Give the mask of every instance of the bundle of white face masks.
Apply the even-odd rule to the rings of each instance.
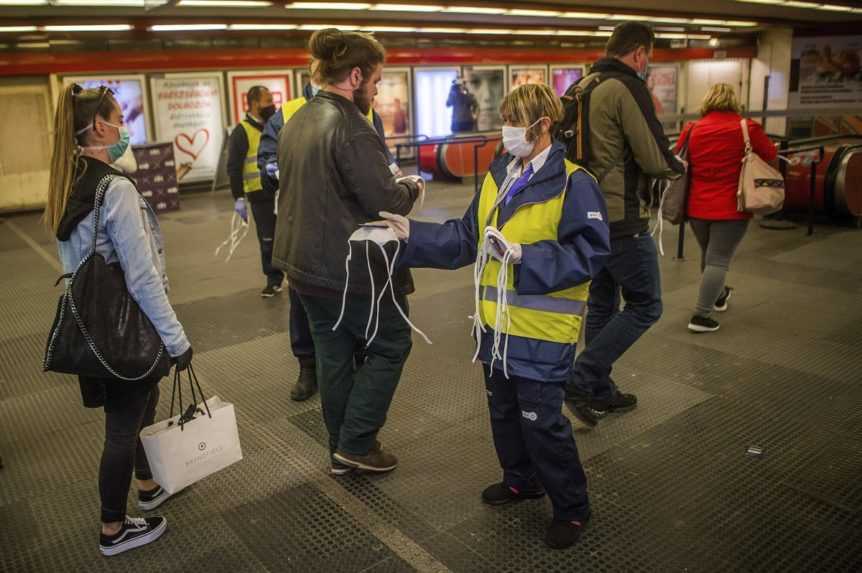
[[[346,278],[342,301],[342,307],[337,321],[332,330],[335,331],[340,325],[346,309],[350,275],[350,262],[352,258],[352,242],[364,242],[366,259],[371,286],[371,304],[368,321],[365,332],[366,348],[370,346],[379,330],[380,310],[381,302],[388,288],[391,295],[392,301],[405,322],[429,344],[432,344],[429,338],[411,322],[397,301],[394,290],[393,276],[398,255],[400,251],[400,242],[395,235],[387,226],[369,225],[363,225],[352,234],[348,240],[348,254],[345,262]],[[388,278],[377,295],[370,257],[372,243],[378,247],[384,258]],[[385,249],[385,245],[391,242],[397,243],[395,253],[391,261]],[[374,326],[372,331],[372,322]]]
[[[229,262],[241,242],[248,233],[249,223],[245,221],[234,211],[231,221],[231,229],[228,238],[220,244],[213,255],[217,257],[223,248],[227,247],[228,253],[225,259],[225,263]]]

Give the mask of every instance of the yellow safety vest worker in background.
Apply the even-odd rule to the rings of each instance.
[[[262,190],[262,183],[257,163],[258,149],[260,144],[261,132],[248,121],[244,119],[240,123],[246,133],[248,141],[248,148],[243,167],[243,189],[244,193],[248,194]]]
[[[514,272],[509,270],[507,284],[507,292],[509,320],[504,320],[499,331],[515,336],[566,344],[577,344],[583,316],[589,293],[589,281],[576,286],[541,295],[517,295],[514,286]],[[566,182],[560,193],[543,202],[526,204],[518,208],[500,230],[508,242],[526,245],[542,241],[557,241],[559,225],[570,176],[581,167],[565,160]],[[486,263],[480,284],[480,317],[483,324],[493,329],[496,323],[497,299],[497,279],[501,263],[495,258]],[[490,225],[497,226],[498,212],[494,207],[499,190],[490,172],[483,182],[477,213],[477,228],[479,232],[479,248],[481,253],[484,229]]]

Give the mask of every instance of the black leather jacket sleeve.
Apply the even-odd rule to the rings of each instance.
[[[418,196],[418,186],[411,181],[397,182],[389,169],[382,142],[374,131],[367,129],[354,132],[350,138],[339,138],[342,142],[337,155],[339,159],[337,166],[345,183],[354,193],[361,208],[369,219],[379,219],[379,211],[387,211],[403,215],[408,214]]]

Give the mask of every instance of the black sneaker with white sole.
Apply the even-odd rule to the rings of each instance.
[[[271,298],[275,296],[280,293],[283,289],[281,284],[267,284],[267,286],[261,291],[260,296],[263,298]]]
[[[692,332],[697,333],[706,333],[718,331],[720,327],[719,322],[711,318],[698,315],[692,316],[688,325],[688,329]]]
[[[330,474],[334,476],[342,476],[353,472],[355,468],[347,465],[340,462],[333,456],[331,458],[331,465]]]
[[[589,401],[583,400],[565,400],[565,405],[574,416],[575,420],[574,426],[576,430],[592,430],[598,423],[601,418],[605,417],[608,411],[598,410],[590,406]]]
[[[138,547],[154,542],[163,535],[167,527],[167,520],[163,517],[136,518],[127,516],[119,531],[114,536],[100,535],[100,552],[106,556],[113,556]]]
[[[722,293],[719,297],[714,304],[714,311],[719,312],[723,312],[727,311],[728,307],[728,302],[731,297],[733,289],[732,287],[725,287]]]
[[[172,494],[169,493],[160,486],[158,486],[154,489],[149,491],[138,491],[138,507],[143,511],[151,511],[157,508],[170,498]]]

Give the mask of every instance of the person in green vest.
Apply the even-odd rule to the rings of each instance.
[[[247,112],[246,117],[233,129],[228,142],[227,172],[229,176],[231,191],[235,202],[234,210],[244,221],[248,222],[248,203],[251,207],[260,246],[262,269],[267,281],[260,296],[267,299],[281,292],[284,279],[284,273],[271,265],[275,224],[275,192],[264,186],[257,163],[262,131],[267,120],[274,115],[276,110],[271,92],[265,86],[254,86],[246,93]]]
[[[262,133],[257,162],[264,190],[274,195],[277,202],[278,190],[278,143],[281,131],[295,113],[320,92],[320,79],[317,74],[317,65],[312,61],[310,67],[311,75],[310,82],[303,88],[303,96],[287,101],[266,123]],[[292,352],[299,362],[300,370],[298,377],[290,393],[290,398],[295,401],[303,401],[312,397],[317,390],[314,347],[307,315],[295,290],[288,285],[288,292],[290,299],[289,329]],[[381,139],[385,141],[385,136],[382,120],[372,107],[365,116],[374,127]],[[402,175],[386,146],[387,158],[391,171],[398,176]],[[361,362],[361,352],[357,352],[357,362]]]
[[[399,260],[400,266],[455,269],[474,263],[475,301],[473,333],[478,342],[474,357],[483,363],[493,439],[502,471],[502,480],[487,487],[480,495],[484,503],[495,506],[549,495],[554,513],[544,541],[557,550],[575,545],[591,516],[586,480],[570,425],[561,410],[589,291],[590,281],[602,267],[611,250],[606,205],[594,176],[565,158],[566,147],[552,139],[551,129],[564,116],[560,100],[547,85],[528,84],[517,87],[501,102],[502,140],[507,153],[494,161],[479,192],[462,218],[439,223],[414,221],[400,215],[380,212],[397,238],[405,242]]]

